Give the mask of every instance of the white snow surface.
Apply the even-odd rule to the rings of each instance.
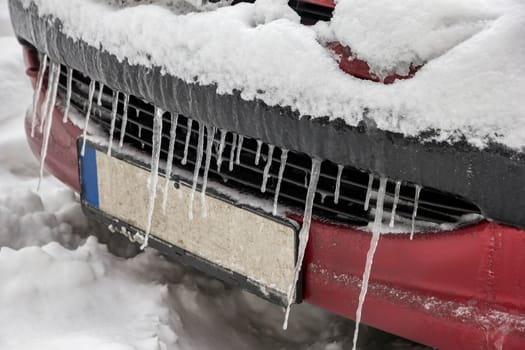
[[[165,72],[189,82],[204,84],[217,83],[219,93],[226,94],[238,88],[246,101],[258,97],[270,105],[289,105],[304,115],[325,116],[344,119],[347,124],[355,126],[364,118],[364,109],[379,128],[414,136],[427,129],[439,130],[436,140],[456,141],[464,136],[471,144],[483,148],[491,141],[500,142],[516,150],[522,150],[525,145],[525,106],[522,102],[525,96],[525,46],[521,44],[525,33],[525,4],[519,0],[437,0],[433,1],[339,0],[332,23],[302,26],[281,0],[259,0],[255,3],[204,9],[191,12],[166,5],[166,1],[149,1],[131,6],[115,6],[110,0],[19,0],[26,6],[35,3],[41,16],[48,15],[61,20],[65,34],[72,38],[106,50],[122,60],[126,58],[133,64],[162,67]],[[322,43],[338,40],[351,46],[357,56],[369,60],[374,70],[381,74],[406,71],[407,65],[425,63],[414,78],[387,86],[354,78],[340,71],[336,60]]]
[[[307,305],[298,305],[292,314],[288,331],[282,331],[283,309],[190,269],[170,262],[150,249],[134,258],[128,259],[114,257],[93,235],[100,235],[104,228],[87,221],[82,212],[76,195],[45,173],[40,193],[34,193],[39,177],[39,166],[27,146],[23,125],[23,116],[31,101],[31,87],[25,75],[20,46],[12,35],[8,21],[6,1],[0,0],[0,145],[0,266],[0,348],[22,350],[45,349],[155,350],[174,349],[316,349],[333,350],[342,349],[351,344],[352,323],[341,318]],[[387,338],[389,342],[382,342],[384,349],[405,349],[411,346],[404,340]],[[373,337],[384,335],[365,328],[366,336],[361,338],[362,349],[379,341]]]

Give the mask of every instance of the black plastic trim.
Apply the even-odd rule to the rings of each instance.
[[[73,40],[60,31],[62,24],[58,19],[38,17],[38,8],[33,5],[24,10],[20,0],[10,0],[9,5],[14,28],[18,37],[34,45],[39,51],[46,52],[52,60],[65,64],[120,91],[137,96],[165,110],[174,111],[210,125],[229,130],[285,148],[344,165],[349,165],[394,179],[399,179],[457,194],[470,200],[480,208],[484,216],[491,220],[519,227],[525,228],[525,197],[522,192],[525,176],[525,154],[495,143],[480,151],[466,142],[448,143],[431,142],[425,135],[432,135],[433,131],[427,130],[418,137],[408,137],[376,128],[373,122],[365,117],[358,127],[347,126],[342,120],[330,121],[326,118],[312,118],[300,115],[289,107],[269,106],[260,100],[243,101],[239,91],[225,95],[217,94],[215,85],[202,86],[196,83],[188,83],[176,77],[165,74],[159,66],[151,68],[129,64],[126,60],[122,62],[103,48],[93,47],[80,40]]]

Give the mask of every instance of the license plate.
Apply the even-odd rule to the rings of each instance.
[[[209,214],[205,218],[201,212],[200,192],[196,192],[193,208],[193,219],[189,219],[188,208],[191,189],[183,176],[178,176],[168,185],[168,199],[166,213],[162,209],[162,190],[165,178],[160,177],[155,208],[153,217],[150,241],[181,250],[188,256],[192,256],[202,262],[194,264],[198,269],[204,260],[207,267],[212,267],[211,272],[219,270],[237,278],[242,286],[265,298],[282,303],[286,302],[286,294],[292,280],[296,258],[297,240],[297,227],[286,220],[262,215],[255,209],[237,206],[229,199],[223,198],[215,192],[205,195]],[[82,203],[90,210],[103,215],[114,221],[114,227],[124,223],[133,230],[143,234],[146,228],[149,197],[149,191],[147,185],[150,174],[147,164],[117,151],[108,156],[104,147],[88,142],[84,154],[79,160],[82,189]]]

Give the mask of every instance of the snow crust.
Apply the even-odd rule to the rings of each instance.
[[[463,138],[475,146],[484,147],[491,141],[500,142],[518,151],[525,145],[525,105],[521,103],[525,95],[525,46],[521,45],[525,29],[525,4],[518,0],[438,0],[422,4],[413,0],[393,3],[389,1],[342,0],[337,4],[333,21],[309,27],[298,23],[296,18],[280,0],[259,0],[254,4],[243,4],[206,11],[189,13],[156,1],[134,6],[114,6],[108,1],[84,0],[19,0],[26,6],[35,3],[41,16],[50,15],[63,23],[62,31],[70,37],[103,49],[134,64],[162,67],[165,72],[189,82],[204,84],[217,83],[219,93],[226,94],[238,88],[246,101],[258,97],[270,105],[289,105],[304,115],[343,118],[348,125],[357,125],[365,116],[374,120],[379,128],[414,136],[425,130],[436,130],[435,140],[456,141]],[[339,70],[336,60],[323,44],[333,39],[354,46],[358,57],[369,59],[373,67],[380,72],[405,72],[409,63],[426,63],[413,79],[387,86],[357,79],[345,74]]]

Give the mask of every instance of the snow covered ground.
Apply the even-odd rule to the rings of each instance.
[[[23,116],[31,98],[31,89],[25,76],[20,47],[11,33],[5,0],[0,0],[0,147],[0,268],[0,349],[96,349],[106,350],[151,349],[346,349],[352,344],[353,323],[305,304],[293,309],[287,332],[282,330],[283,310],[238,289],[230,287],[190,269],[169,262],[151,250],[130,259],[118,258],[108,252],[106,246],[99,243],[93,235],[100,234],[101,228],[87,222],[73,193],[49,176],[45,176],[41,192],[35,193],[40,168],[26,144],[23,128]],[[408,342],[365,327],[361,332],[360,345],[361,349],[397,349],[416,348]]]

